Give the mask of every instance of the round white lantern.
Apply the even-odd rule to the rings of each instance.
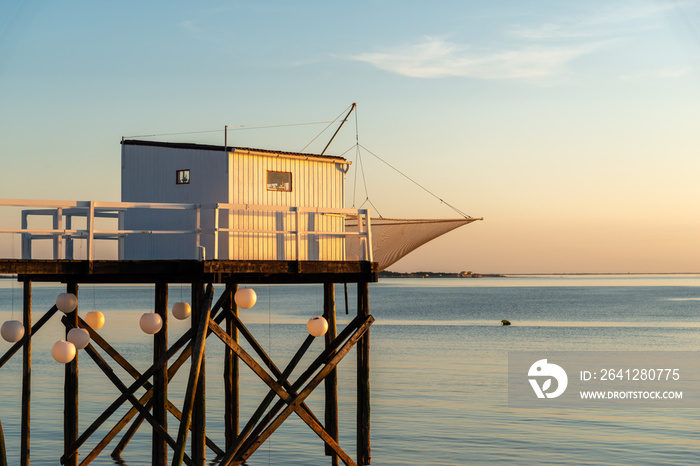
[[[92,311],[85,314],[84,320],[92,329],[97,330],[103,327],[105,322],[105,318],[103,313],[98,311]]]
[[[234,300],[238,307],[245,309],[250,309],[256,304],[257,298],[256,292],[253,289],[248,288],[244,289],[240,289],[236,292],[234,296]]]
[[[78,328],[73,328],[68,332],[67,337],[67,341],[73,344],[76,349],[84,349],[88,345],[90,341],[90,337],[89,333],[86,329]]]
[[[21,340],[24,335],[24,328],[23,324],[19,321],[15,320],[11,320],[3,323],[0,329],[0,334],[5,341],[13,343]]]
[[[74,311],[78,304],[78,299],[74,294],[70,293],[60,293],[56,300],[56,305],[59,310],[67,314]]]
[[[140,326],[143,332],[150,334],[154,334],[161,330],[162,326],[162,320],[161,316],[155,313],[144,313],[140,319]]]
[[[316,316],[309,319],[307,323],[307,329],[310,334],[315,337],[319,337],[325,335],[328,329],[328,322],[324,317],[320,316]]]
[[[175,318],[179,320],[183,320],[190,316],[191,312],[191,307],[189,303],[183,302],[176,302],[173,306],[172,313]]]
[[[76,349],[73,343],[64,340],[60,340],[54,344],[52,348],[52,355],[55,360],[60,363],[65,364],[71,362],[75,358],[76,354]]]

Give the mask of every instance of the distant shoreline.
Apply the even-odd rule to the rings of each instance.
[[[445,272],[393,272],[384,270],[378,273],[379,278],[504,278],[507,276],[500,274],[482,274],[470,272],[449,273]]]
[[[574,272],[561,273],[509,273],[505,274],[465,272],[454,273],[444,272],[429,272],[425,271],[411,272],[394,272],[385,270],[378,273],[380,278],[496,278],[519,277],[550,276],[600,276],[623,275],[637,276],[640,275],[700,275],[700,272],[606,272],[600,273],[582,272],[578,273]]]

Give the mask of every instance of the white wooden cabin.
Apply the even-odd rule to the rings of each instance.
[[[343,209],[344,205],[345,176],[350,163],[341,157],[207,145],[131,140],[122,140],[122,173],[121,182],[122,202],[200,204],[199,210],[130,209],[125,212],[122,228],[128,230],[153,231],[155,234],[131,234],[124,239],[120,259],[192,259],[193,251],[201,245],[204,259],[251,260],[345,260],[345,240],[343,236],[332,234],[345,232]],[[202,234],[162,234],[163,231],[188,230],[197,224],[197,214]]]

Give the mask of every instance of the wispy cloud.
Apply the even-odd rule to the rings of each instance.
[[[478,52],[469,46],[451,43],[441,39],[428,37],[420,42],[381,52],[367,53],[352,56],[351,59],[372,64],[378,68],[405,76],[423,78],[460,77],[493,79],[533,78],[550,76],[570,61],[601,46],[601,42],[570,46],[529,46],[516,49],[487,52]]]
[[[633,81],[652,78],[665,79],[673,79],[680,78],[686,75],[691,71],[691,67],[685,67],[681,68],[665,68],[649,72],[642,72],[634,74],[623,75],[619,78],[624,81]]]
[[[684,76],[690,72],[690,67],[685,67],[683,68],[668,68],[660,70],[655,74],[661,78],[678,78]]]
[[[532,26],[515,25],[508,28],[505,33],[509,36],[523,39],[536,40],[596,39],[605,38],[624,37],[634,33],[659,27],[658,18],[668,11],[672,11],[676,6],[675,4],[661,2],[653,3],[631,2],[632,3],[613,4],[594,12],[583,12],[580,16],[572,18],[559,18],[558,20]]]
[[[513,79],[553,77],[563,72],[576,59],[643,31],[659,27],[658,17],[665,11],[674,8],[674,4],[660,1],[656,3],[625,2],[593,11],[580,11],[576,17],[562,17],[534,25],[511,25],[501,29],[501,36],[493,39],[493,45],[483,46],[449,41],[442,38],[428,37],[400,46],[352,55],[349,59],[371,64],[380,69],[408,77],[427,78],[460,77],[483,79]]]

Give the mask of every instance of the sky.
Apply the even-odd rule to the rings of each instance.
[[[120,199],[120,138],[151,135],[154,140],[223,144],[224,125],[248,127],[229,131],[229,145],[319,153],[330,137],[328,130],[307,146],[326,124],[257,128],[251,126],[332,121],[356,101],[357,111],[327,152],[353,161],[347,180],[347,207],[369,205],[386,218],[448,218],[460,216],[439,199],[483,220],[446,234],[396,263],[389,270],[499,273],[650,272],[700,272],[700,172],[698,116],[700,109],[700,5],[690,1],[353,1],[204,1],[200,2],[68,1],[61,2],[4,0],[0,5],[0,158],[4,166],[0,198],[116,201]],[[377,155],[425,188],[420,188],[373,156]],[[369,152],[353,150],[356,138]],[[354,176],[361,159],[364,176]]]

